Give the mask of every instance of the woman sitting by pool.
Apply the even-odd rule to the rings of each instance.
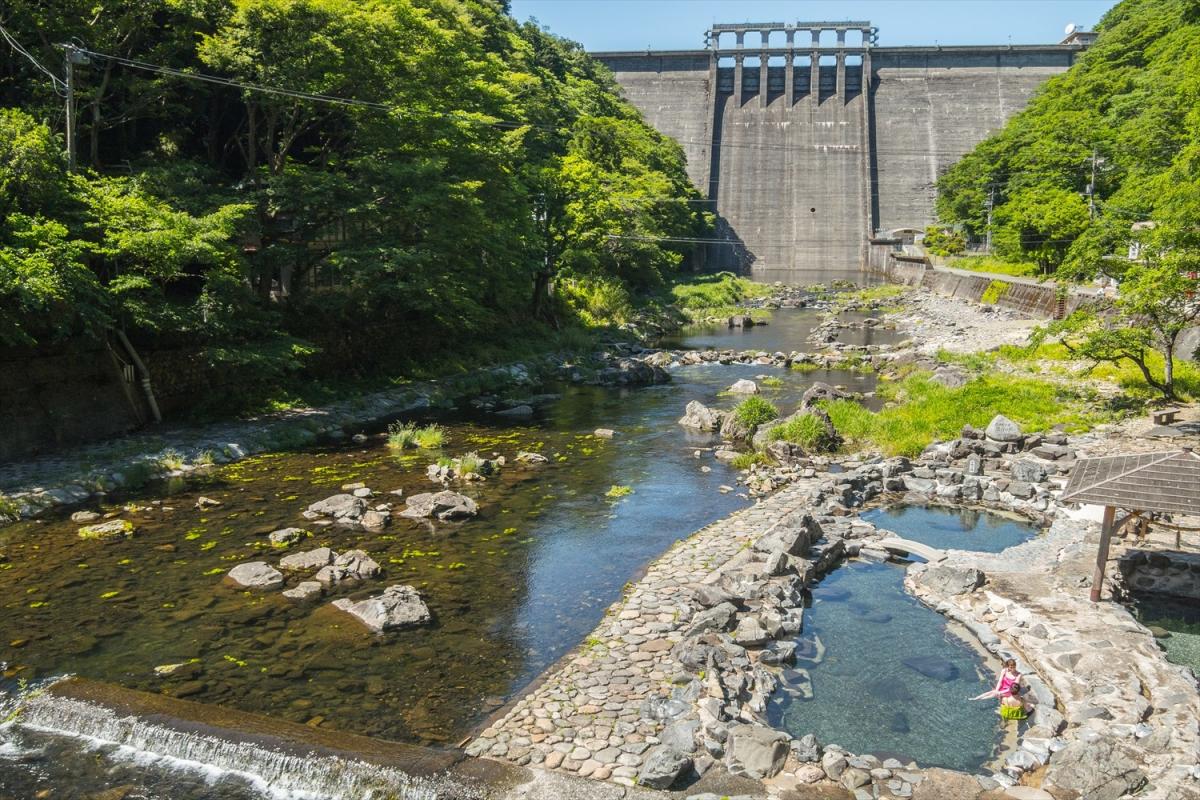
[[[1017,671],[1015,659],[1008,659],[1004,663],[995,688],[976,696],[975,700],[994,698],[1000,698],[1000,714],[1003,719],[1018,720],[1025,719],[1032,707],[1021,695],[1021,674]]]

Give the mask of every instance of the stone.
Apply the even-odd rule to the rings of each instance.
[[[666,745],[658,745],[647,753],[638,775],[638,785],[653,789],[668,789],[692,763],[692,759],[687,755]]]
[[[356,497],[351,494],[337,494],[312,504],[308,508],[306,513],[310,516],[319,516],[330,517],[336,523],[346,525],[358,525],[362,518],[369,508],[367,502],[362,498]]]
[[[821,402],[843,399],[850,399],[852,395],[827,383],[818,381],[806,390],[802,396],[799,406],[800,411],[806,411],[811,409]]]
[[[72,513],[70,517],[71,521],[80,524],[85,524],[94,522],[101,519],[101,514],[91,511],[84,510]]]
[[[1012,495],[1017,498],[1026,499],[1033,497],[1036,492],[1034,488],[1030,483],[1021,481],[1011,481],[1006,490]]]
[[[299,571],[318,568],[331,564],[337,554],[328,547],[322,547],[289,555],[282,558],[279,563],[280,569]]]
[[[335,557],[332,566],[344,569],[350,576],[360,579],[365,579],[377,576],[380,572],[380,565],[372,559],[364,550],[351,550]]]
[[[282,585],[284,581],[283,574],[265,562],[247,562],[233,567],[226,576],[230,581],[244,588],[259,589],[268,589]]]
[[[193,507],[199,510],[207,510],[221,505],[221,501],[204,496],[199,496]]]
[[[796,760],[802,763],[809,763],[818,762],[821,757],[821,748],[813,734],[807,734],[799,739],[792,741],[790,746],[792,753]]]
[[[283,591],[282,595],[291,599],[300,600],[306,600],[321,595],[323,591],[323,587],[321,583],[316,581],[303,581],[293,588]]]
[[[736,394],[759,394],[759,387],[753,380],[745,379],[740,379],[728,387],[727,391]]]
[[[744,615],[738,622],[733,634],[734,641],[743,647],[763,645],[770,637],[768,633],[758,618],[752,615]]]
[[[1091,800],[1115,800],[1141,787],[1147,779],[1131,749],[1114,738],[1100,736],[1091,741],[1076,739],[1055,755],[1045,774],[1045,783],[1057,788],[1074,791]]]
[[[607,428],[597,428],[593,433],[593,437],[599,438],[612,439],[615,435],[615,431]]]
[[[959,595],[969,593],[974,591],[984,584],[985,578],[983,571],[973,568],[963,568],[937,565],[926,568],[920,575],[919,582],[936,593],[943,595]]]
[[[855,767],[850,767],[843,772],[838,781],[847,789],[852,791],[866,785],[871,784],[871,777],[870,773],[862,769]]]
[[[698,636],[710,630],[727,631],[731,628],[737,613],[736,607],[728,602],[721,602],[711,608],[696,614],[692,619],[688,627],[684,632],[684,638]]]
[[[514,418],[525,418],[534,416],[534,409],[529,404],[521,404],[505,409],[493,412],[499,416]]]
[[[394,585],[389,587],[380,595],[356,602],[347,598],[335,600],[332,605],[356,618],[370,629],[377,632],[383,632],[428,624],[431,620],[430,611],[414,587],[406,585]]]
[[[903,659],[902,663],[906,666],[921,674],[931,678],[945,682],[951,681],[957,678],[959,674],[958,668],[952,663],[936,656],[922,655]]]
[[[542,464],[547,463],[549,459],[545,456],[537,453],[523,451],[518,453],[515,459],[518,462],[526,464]]]
[[[400,516],[411,518],[420,518],[435,517],[441,520],[451,520],[468,518],[478,514],[478,506],[470,497],[451,491],[442,491],[434,493],[423,493],[410,496],[406,502],[406,508],[400,512]]]
[[[682,719],[669,724],[659,735],[661,744],[677,752],[684,753],[691,753],[695,748],[695,736],[700,727],[699,719]]]
[[[1020,427],[1010,419],[999,413],[989,423],[985,430],[986,437],[992,441],[1005,442],[1019,442],[1023,437]]]
[[[781,771],[788,755],[790,737],[785,733],[765,726],[753,724],[738,724],[729,727],[729,737],[726,747],[726,763],[731,772],[759,780],[772,777]]]
[[[822,768],[826,776],[831,780],[838,780],[842,774],[848,767],[848,761],[845,755],[839,751],[828,750],[823,755],[821,761]]]
[[[298,541],[306,535],[308,532],[301,528],[291,527],[277,530],[270,533],[268,537],[273,545],[283,547],[294,543]]]
[[[725,414],[720,411],[708,408],[698,401],[691,401],[686,406],[684,416],[679,419],[678,424],[684,427],[706,432],[719,430],[723,423]]]
[[[1036,484],[1045,480],[1047,476],[1047,470],[1043,465],[1030,459],[1020,459],[1011,463],[1010,472],[1013,480]]]
[[[78,536],[82,539],[109,541],[118,539],[123,537],[127,538],[133,536],[136,530],[134,525],[131,521],[120,519],[114,519],[99,523],[78,528]]]

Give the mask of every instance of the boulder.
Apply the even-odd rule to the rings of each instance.
[[[332,605],[356,618],[372,631],[382,632],[425,625],[431,621],[431,614],[415,588],[407,585],[394,585],[389,587],[380,595],[356,602],[347,598],[335,600]]]
[[[351,494],[344,493],[331,496],[325,499],[312,504],[307,509],[306,516],[311,517],[321,516],[330,518],[336,523],[346,525],[358,525],[369,509],[368,504],[365,499],[357,497]]]
[[[308,533],[304,529],[295,527],[290,527],[271,532],[268,537],[272,544],[276,546],[283,547],[295,543],[305,536]]]
[[[660,744],[649,751],[646,755],[638,776],[638,785],[653,789],[663,790],[669,788],[692,763],[691,757],[666,745]]]
[[[537,453],[523,451],[518,453],[515,459],[518,462],[526,464],[542,464],[547,463],[549,459],[545,456]]]
[[[691,753],[695,748],[695,736],[700,727],[700,721],[696,719],[682,719],[671,723],[658,734],[661,744],[679,753]]]
[[[692,401],[687,404],[684,416],[677,422],[682,426],[702,431],[712,431],[719,430],[723,423],[725,414],[718,410],[708,408],[698,401]]]
[[[532,406],[526,404],[522,404],[509,408],[493,412],[499,416],[514,418],[523,418],[532,417],[534,413]]]
[[[599,438],[612,439],[615,435],[615,431],[607,428],[597,428],[593,433],[593,437]]]
[[[758,618],[752,615],[744,615],[738,622],[733,634],[734,641],[739,645],[746,647],[759,646],[765,643],[770,637],[768,633]]]
[[[851,398],[850,394],[827,383],[817,382],[803,393],[799,407],[802,411],[811,409],[820,402]]]
[[[728,602],[721,602],[714,606],[696,614],[692,619],[690,624],[684,633],[684,638],[698,636],[711,630],[728,631],[732,626],[737,613],[735,606]]]
[[[1088,800],[1116,800],[1141,787],[1147,779],[1131,749],[1116,739],[1102,737],[1090,742],[1080,739],[1074,740],[1054,756],[1045,775],[1045,782],[1057,788],[1074,791]]]
[[[755,429],[741,422],[734,413],[730,413],[725,416],[720,429],[720,435],[722,439],[733,441],[738,441],[749,440],[753,436]]]
[[[1047,469],[1040,463],[1030,459],[1021,459],[1011,463],[1010,472],[1013,480],[1025,482],[1033,484],[1039,483],[1045,480],[1047,476]]]
[[[740,379],[728,387],[727,391],[736,394],[743,394],[750,395],[759,393],[759,387],[753,380],[745,379]]]
[[[282,573],[264,562],[247,562],[233,567],[227,575],[228,580],[241,587],[253,589],[268,589],[282,585],[284,580]]]
[[[467,518],[478,514],[477,504],[467,496],[451,491],[443,491],[434,493],[423,493],[409,496],[405,510],[399,512],[400,516],[411,518],[420,518],[435,517],[441,520],[450,520]]]
[[[947,566],[932,566],[926,568],[920,575],[919,582],[936,593],[943,595],[958,595],[972,592],[984,584],[985,574],[976,568],[963,568]]]
[[[814,735],[810,733],[805,735],[799,739],[791,741],[790,748],[795,759],[802,763],[811,763],[819,761],[821,757],[821,749]]]
[[[322,567],[313,578],[317,581],[327,586],[332,586],[348,581],[358,581],[377,576],[380,571],[379,565],[362,550],[351,550],[336,557],[332,564]]]
[[[322,584],[316,581],[303,581],[293,588],[283,591],[282,595],[290,599],[301,600],[306,600],[322,594],[323,590]]]
[[[1020,427],[1014,422],[1003,415],[997,414],[989,423],[985,430],[985,435],[988,439],[999,442],[1019,442],[1023,437]]]
[[[756,324],[752,317],[748,315],[733,315],[728,318],[728,327],[733,328],[747,328],[752,327]]]
[[[93,511],[84,510],[72,513],[70,517],[71,521],[80,524],[86,524],[94,522],[101,519],[101,514]]]
[[[107,521],[78,528],[78,536],[83,539],[104,540],[112,540],[124,537],[131,537],[135,532],[135,526],[131,521],[120,519],[114,519]]]
[[[785,733],[765,726],[753,724],[730,725],[728,740],[726,744],[726,762],[730,771],[735,774],[741,774],[753,779],[760,780],[774,776],[782,770],[789,751],[790,737]]]
[[[328,565],[333,561],[337,554],[328,547],[322,547],[286,556],[280,560],[279,565],[281,569],[293,571],[300,571],[318,568]]]

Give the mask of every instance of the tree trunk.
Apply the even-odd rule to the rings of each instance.
[[[247,142],[247,175],[251,177],[256,170],[257,164],[257,147],[256,143],[257,129],[256,107],[254,103],[247,104],[248,123]]]
[[[101,102],[106,92],[111,75],[112,63],[109,59],[106,64],[101,82],[97,88],[94,96],[90,104],[92,122],[90,131],[89,146],[90,166],[97,169],[100,165],[99,158],[99,133],[102,116],[101,109]]]
[[[1164,385],[1163,390],[1168,399],[1175,399],[1173,368],[1173,352],[1174,340],[1169,340],[1163,352],[1164,362]]]

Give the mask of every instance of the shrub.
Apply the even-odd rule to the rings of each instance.
[[[389,425],[388,432],[388,446],[397,449],[405,449],[417,446],[417,430],[414,424],[396,422]]]
[[[694,310],[722,308],[736,305],[746,299],[765,296],[771,293],[771,287],[735,275],[729,272],[721,272],[715,274],[696,277],[686,283],[680,283],[672,287],[671,292],[673,302],[681,308]]]
[[[445,439],[445,429],[435,423],[416,429],[414,436],[415,442],[418,447],[426,449],[433,449],[441,447],[444,443]]]
[[[826,438],[825,422],[809,412],[792,418],[780,425],[771,429],[767,437],[769,442],[782,440],[801,446],[806,450],[811,451]]]
[[[774,404],[758,396],[752,396],[742,401],[734,410],[733,413],[736,420],[746,427],[755,427],[775,419],[779,416],[778,410]]]
[[[924,248],[935,255],[944,256],[956,255],[964,251],[966,247],[966,242],[962,233],[953,229],[931,226],[926,228],[923,240]]]
[[[627,322],[633,313],[633,301],[627,288],[618,280],[607,278],[589,278],[561,281],[558,288],[559,296],[578,316],[585,325],[594,327]]]
[[[483,466],[485,459],[481,458],[476,452],[469,452],[455,460],[454,465],[457,473],[462,476],[479,473]]]

